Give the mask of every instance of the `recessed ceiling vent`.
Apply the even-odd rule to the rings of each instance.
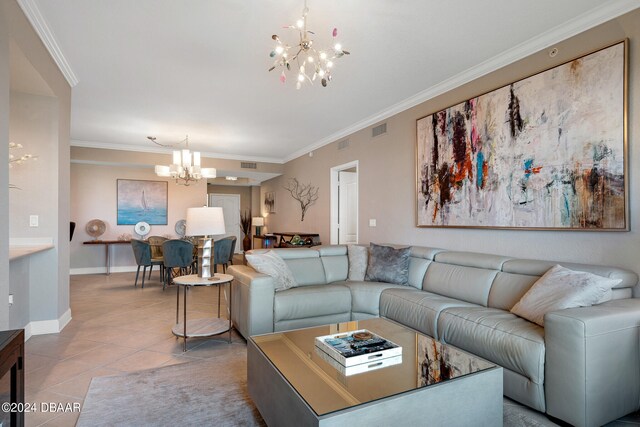
[[[372,128],[372,137],[376,137],[380,135],[388,133],[387,132],[387,125],[388,124],[384,123]]]
[[[257,163],[253,162],[241,162],[241,168],[250,169],[257,169]]]
[[[348,139],[341,141],[338,144],[338,150],[342,150],[350,146],[350,140]]]

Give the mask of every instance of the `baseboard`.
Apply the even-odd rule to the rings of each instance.
[[[25,341],[34,335],[38,335],[55,333],[59,332],[72,320],[70,307],[66,312],[61,315],[58,319],[39,321],[33,321],[25,326]]]
[[[90,267],[86,268],[71,268],[69,272],[70,275],[76,275],[99,274],[106,274],[106,267]],[[111,273],[136,272],[137,270],[137,266],[113,266],[109,269]]]

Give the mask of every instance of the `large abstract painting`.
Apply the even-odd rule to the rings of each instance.
[[[117,179],[117,225],[134,225],[141,221],[144,221],[151,225],[167,225],[167,218],[168,196],[167,198],[168,184],[166,181],[155,181],[137,180]]]
[[[517,228],[580,230],[626,230],[626,138],[625,131],[626,87],[626,42],[621,42],[417,120],[417,226]]]

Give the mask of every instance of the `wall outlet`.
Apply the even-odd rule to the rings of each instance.
[[[9,294],[8,299],[9,306],[10,304],[11,306],[14,302],[14,298],[13,294]]]
[[[39,223],[39,216],[37,215],[30,215],[29,218],[29,226],[32,227],[38,227]]]
[[[376,227],[376,219],[369,219],[369,227]]]

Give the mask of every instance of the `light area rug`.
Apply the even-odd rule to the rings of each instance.
[[[77,424],[80,427],[114,426],[265,426],[264,422],[248,394],[246,383],[246,352],[237,352],[233,356],[221,357],[114,376],[93,378]],[[504,399],[504,427],[550,427],[556,425],[543,415],[508,399]],[[398,425],[403,425],[400,418]]]
[[[265,426],[264,422],[248,395],[246,384],[246,356],[222,357],[141,371],[122,375],[105,377],[96,377],[92,381],[76,426],[213,426]]]

